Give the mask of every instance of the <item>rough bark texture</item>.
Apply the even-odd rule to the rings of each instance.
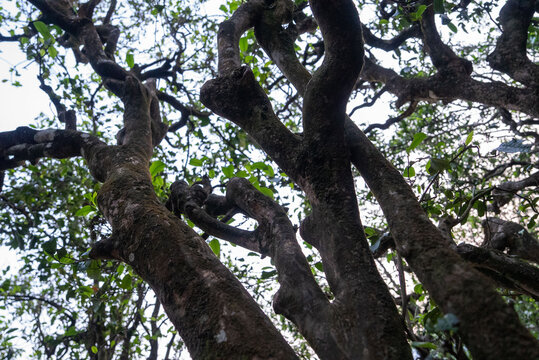
[[[276,117],[264,92],[256,82],[249,69],[239,67],[239,54],[229,49],[237,49],[240,34],[254,26],[256,32],[259,24],[272,24],[278,27],[287,17],[288,1],[277,2],[276,11],[262,7],[251,8],[256,2],[240,7],[230,19],[221,25],[219,33],[219,78],[207,82],[201,90],[201,100],[212,110],[236,123],[249,133],[287,174],[297,181],[309,198],[313,206],[314,239],[305,232],[306,240],[316,244],[321,254],[326,275],[335,299],[331,306],[332,315],[328,325],[335,344],[332,354],[343,354],[338,358],[371,359],[380,358],[395,359],[410,358],[410,351],[404,337],[404,328],[386,286],[377,272],[361,224],[354,194],[354,188],[344,138],[344,112],[348,96],[361,69],[363,57],[361,27],[357,13],[351,3],[338,1],[326,4],[315,2],[311,3],[315,16],[320,13],[322,34],[327,41],[327,58],[307,88],[309,101],[304,104],[305,135],[301,140],[289,132]],[[308,334],[314,331],[313,323],[310,329],[300,326],[303,333],[320,356],[326,357],[325,347],[328,341],[311,338]],[[297,324],[298,316],[286,310],[285,315]],[[345,47],[350,44],[355,44],[350,51]],[[276,310],[282,310],[282,305],[277,304]]]
[[[404,324],[387,287],[376,268],[360,218],[351,166],[356,167],[379,203],[386,217],[395,247],[442,310],[458,318],[458,331],[475,359],[539,359],[539,344],[520,322],[514,310],[495,292],[495,284],[539,298],[536,267],[499,253],[507,247],[510,253],[537,263],[539,257],[537,240],[517,224],[490,217],[485,222],[485,245],[480,248],[467,245],[456,246],[450,237],[451,221],[444,233],[429,220],[408,184],[345,113],[348,98],[358,79],[385,83],[385,89],[396,96],[399,107],[406,102],[467,100],[539,116],[537,68],[526,56],[526,36],[536,2],[527,0],[508,0],[501,13],[503,33],[489,59],[492,67],[507,74],[524,86],[516,88],[498,82],[482,83],[470,77],[473,66],[442,42],[435,25],[433,6],[430,0],[420,22],[389,41],[377,38],[362,25],[352,0],[311,0],[310,5],[314,18],[299,13],[290,0],[250,0],[239,7],[229,19],[220,24],[218,35],[218,77],[207,82],[201,89],[201,101],[213,111],[238,125],[298,184],[310,202],[313,211],[300,225],[301,236],[319,251],[331,293],[331,302],[316,282],[285,210],[242,178],[230,180],[224,197],[211,194],[211,184],[206,180],[192,186],[176,181],[166,208],[155,195],[148,168],[154,149],[168,129],[160,119],[159,100],[166,101],[181,112],[183,123],[192,112],[169,95],[157,91],[149,75],[125,70],[113,60],[119,32],[106,20],[102,26],[95,26],[91,20],[97,1],[87,2],[75,13],[67,3],[48,0],[28,0],[45,14],[43,20],[59,26],[85,47],[79,55],[86,59],[108,88],[124,102],[124,125],[116,146],[107,145],[95,137],[73,130],[74,118],[66,130],[34,130],[26,127],[0,134],[0,172],[43,157],[60,158],[82,156],[94,178],[103,183],[96,201],[112,229],[112,236],[95,244],[90,254],[93,258],[116,259],[129,264],[152,288],[194,359],[296,359],[296,354],[235,277],[216,258],[203,239],[177,216],[184,213],[203,231],[272,258],[277,270],[280,287],[274,298],[274,310],[291,320],[321,359],[412,359]],[[238,41],[249,28],[254,28],[256,39],[303,98],[303,135],[292,134],[274,113],[271,102],[249,68],[241,63]],[[424,79],[407,79],[364,56],[363,43],[392,51],[409,38],[419,36],[438,73]],[[294,43],[299,33],[314,30],[318,23],[324,40],[324,61],[311,76],[295,56]],[[537,184],[538,172],[526,179],[502,184],[493,192],[498,208],[506,204],[516,192]],[[217,216],[241,211],[259,224],[254,231],[240,230],[217,220]],[[68,115],[66,108],[54,102],[59,114]],[[53,102],[58,100],[46,89]]]
[[[124,94],[126,136],[122,146],[84,149],[83,153],[89,164],[90,169],[100,169],[98,179],[104,182],[98,194],[98,205],[114,231],[110,238],[96,245],[90,256],[97,257],[111,257],[127,262],[152,287],[170,319],[179,331],[193,357],[204,359],[231,358],[266,359],[295,359],[295,354],[238,281],[218,260],[202,238],[160,204],[154,193],[147,165],[152,155],[152,144],[150,107],[151,99],[146,88],[135,79],[127,77]],[[258,339],[266,339],[262,345]]]
[[[407,261],[439,305],[446,312],[455,314],[461,321],[460,330],[475,357],[481,359],[501,357],[514,358],[539,356],[539,347],[536,341],[520,323],[515,313],[501,298],[495,291],[492,283],[459,257],[451,248],[453,244],[441,234],[425,215],[413,193],[399,172],[391,166],[357,127],[349,119],[345,126],[348,145],[351,153],[351,161],[358,169],[380,204],[389,222],[390,228],[395,237],[398,251]],[[310,80],[308,72],[304,71],[294,55],[288,42],[266,41],[263,35],[259,41],[287,77],[291,80],[301,94]],[[435,65],[450,72],[468,73],[460,76],[461,80],[470,73],[466,65],[453,67],[453,62],[458,64],[462,63],[448,48],[439,44],[439,36],[427,34],[426,41],[430,43],[431,53],[437,45],[442,53],[436,55]],[[505,336],[504,341],[493,344],[487,339],[503,337],[504,328],[520,334],[510,339]],[[466,80],[467,89],[464,93],[472,94],[477,82]],[[453,81],[444,86],[442,73],[434,84],[450,89],[449,84],[455,85]],[[434,32],[432,20],[422,26]],[[529,104],[537,111],[537,101]],[[433,94],[425,88],[425,93]],[[378,68],[387,73],[393,72]],[[534,97],[528,96],[528,102]],[[493,318],[492,313],[499,314]],[[476,296],[482,299],[476,301]],[[398,79],[398,75],[392,75]]]
[[[535,11],[536,11],[536,0],[509,0],[503,7],[500,13],[500,22],[503,30],[502,34],[499,38],[495,49],[488,57],[489,64],[494,69],[504,72],[516,80],[527,86],[539,88],[539,66],[528,59],[526,52],[526,45],[528,29]]]

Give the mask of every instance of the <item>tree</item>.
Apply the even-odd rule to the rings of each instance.
[[[526,325],[536,332],[538,285],[538,241],[535,233],[537,169],[539,68],[530,58],[537,57],[536,1],[508,0],[501,8],[496,28],[483,25],[496,9],[496,3],[461,1],[379,2],[355,4],[348,0],[293,2],[287,0],[230,2],[220,8],[229,16],[218,24],[184,2],[127,2],[29,0],[2,14],[3,26],[13,26],[3,41],[18,41],[28,57],[39,65],[39,82],[57,110],[57,119],[40,121],[53,129],[22,127],[0,134],[1,168],[6,175],[3,222],[13,248],[27,248],[26,263],[39,263],[42,281],[57,271],[65,278],[57,282],[68,303],[61,304],[56,292],[44,287],[40,296],[29,295],[30,280],[8,279],[1,286],[6,302],[28,301],[17,310],[34,314],[40,349],[33,356],[71,356],[82,346],[93,359],[143,357],[158,358],[158,316],[161,305],[194,359],[286,359],[299,357],[251,295],[217,257],[219,241],[204,242],[210,235],[271,259],[280,286],[273,298],[273,309],[296,326],[283,334],[291,338],[298,331],[320,359],[412,359],[412,346],[416,355],[466,359],[531,359],[539,357],[539,344]],[[385,122],[362,127],[355,110],[373,105],[385,92],[395,96],[395,111],[407,102],[409,108]],[[488,141],[500,126],[509,139],[495,150],[517,156],[485,155],[476,141]],[[469,45],[463,40],[448,46],[447,29],[453,33],[481,31],[484,43]],[[282,205],[288,195],[301,202],[299,234]],[[361,222],[358,203],[377,202],[384,218],[367,216],[369,227]],[[388,253],[396,265],[398,284],[392,287],[393,276],[380,275],[384,268],[374,259]],[[87,309],[86,330],[76,325],[82,316],[64,309],[72,301]],[[255,230],[229,225],[235,213],[257,221]],[[112,121],[106,116],[124,114],[116,145],[111,145]],[[150,320],[145,309],[146,283],[156,295]],[[144,355],[136,333],[141,326],[146,328],[149,352]],[[43,329],[40,308],[43,304],[51,307],[49,329]],[[162,172],[167,165],[181,178],[169,186]],[[472,243],[480,222],[486,231],[482,246]],[[347,112],[350,95],[367,99],[364,103]],[[192,156],[190,142],[177,135],[181,128],[196,139]],[[393,53],[393,62],[386,66],[379,49]],[[181,151],[188,164],[176,165],[173,158]],[[388,136],[377,130],[394,125],[399,128]],[[71,159],[76,161],[45,162],[38,168],[38,159]],[[92,287],[80,278],[82,270],[94,281]],[[227,186],[220,195],[213,192],[217,182]],[[122,264],[127,264],[143,282],[135,280]],[[291,183],[293,196],[278,192]],[[358,176],[369,190],[355,189]],[[150,41],[145,24],[156,26]],[[269,158],[258,162],[249,159],[261,154]],[[16,351],[6,336],[3,347]],[[28,161],[32,164],[22,173],[17,169]],[[61,216],[55,209],[60,205],[68,212]],[[362,23],[363,12],[374,20]],[[210,45],[217,36],[217,54]],[[405,285],[415,281],[413,294]],[[64,329],[53,337],[54,327]],[[270,161],[280,168],[276,175]],[[211,65],[217,55],[217,71]]]

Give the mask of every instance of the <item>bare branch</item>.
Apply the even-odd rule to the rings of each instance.
[[[528,187],[539,186],[539,172],[536,172],[526,178],[518,181],[508,181],[501,184],[494,188],[493,192],[494,200],[494,212],[499,213],[501,207],[502,207],[509,203],[516,194],[520,191]]]
[[[434,65],[440,74],[447,76],[467,77],[472,73],[473,69],[472,63],[469,61],[461,58],[456,55],[449,46],[443,43],[437,30],[435,25],[433,4],[432,0],[428,0],[426,3],[427,7],[422,15],[421,28],[423,34],[423,38],[426,49]]]
[[[50,86],[46,85],[45,81],[41,75],[38,75],[38,78],[41,84],[40,87],[49,97],[56,109],[58,117],[61,122],[65,124],[65,130],[76,130],[76,112],[73,110],[67,110],[65,106],[61,103],[60,98],[53,90]]]
[[[539,301],[539,285],[537,281],[539,278],[539,269],[519,259],[502,253],[497,250],[477,247],[467,244],[460,244],[457,248],[458,253],[465,259],[474,264],[474,267],[485,273],[488,276],[492,278],[503,287],[531,296]]]
[[[351,1],[330,1],[311,1],[311,9],[319,25],[324,39],[325,55],[322,65],[313,75],[304,93],[304,132],[306,140],[318,138],[323,132],[325,141],[330,142],[338,141],[338,137],[343,135],[343,126],[347,101],[363,65],[363,40],[359,18],[355,5]]]
[[[365,41],[365,45],[366,44],[373,47],[379,48],[386,51],[391,51],[397,49],[401,45],[407,40],[411,38],[421,37],[421,29],[419,25],[414,25],[404,30],[397,35],[393,38],[388,40],[379,38],[374,35],[366,25],[362,24],[362,30]]]
[[[34,162],[43,157],[50,157],[59,159],[73,157],[82,155],[82,150],[98,145],[104,145],[101,141],[91,135],[71,130],[58,130],[52,129],[40,131],[26,127],[20,127],[15,130],[0,133],[0,170],[3,170],[20,166],[26,160]]]
[[[388,128],[394,124],[404,119],[414,113],[415,110],[418,104],[418,102],[416,101],[412,101],[410,105],[403,113],[396,117],[393,117],[387,120],[386,121],[385,123],[381,124],[371,124],[365,128],[364,133],[367,134],[373,130],[378,128],[383,130]]]
[[[500,12],[500,21],[502,29],[502,34],[499,38],[495,50],[486,58],[492,68],[507,74],[524,85],[537,88],[539,85],[539,65],[535,64],[527,57],[526,50],[526,45],[529,25],[536,10],[536,1],[532,0],[508,0]]]

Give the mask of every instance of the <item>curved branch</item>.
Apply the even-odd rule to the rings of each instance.
[[[253,187],[248,180],[240,178],[232,178],[227,185],[226,198],[214,196],[210,198],[211,187],[207,178],[203,186],[196,184],[190,187],[184,181],[176,181],[171,188],[171,196],[166,204],[178,215],[183,212],[200,228],[210,234],[272,258],[278,273],[281,286],[274,297],[274,308],[276,313],[284,315],[298,326],[299,330],[322,358],[344,357],[330,329],[326,324],[330,316],[330,305],[325,295],[317,284],[311,272],[310,267],[297,242],[294,228],[284,209],[271,199],[265,196]],[[220,212],[227,208],[237,208],[258,222],[256,231],[246,231],[224,224],[211,216],[201,207],[208,202],[219,203]]]
[[[531,296],[539,301],[539,284],[537,280],[539,277],[539,268],[536,267],[514,257],[507,255],[495,250],[477,247],[467,244],[459,244],[456,251],[466,260],[472,262],[475,268],[483,272],[488,276],[492,278],[503,287]]]
[[[326,141],[333,142],[343,135],[343,126],[347,101],[363,65],[363,40],[361,26],[355,5],[349,1],[323,1],[311,0],[311,9],[319,25],[324,39],[325,55],[322,65],[313,75],[304,92],[304,105],[303,110],[304,132],[306,140],[313,139],[319,139],[323,133]]]
[[[254,0],[241,5],[230,19],[220,24],[218,38],[219,66],[219,77],[205,83],[200,91],[200,95],[202,103],[217,114],[231,120],[251,135],[256,142],[268,153],[278,165],[284,168],[293,168],[297,157],[300,151],[300,139],[282,124],[275,114],[266,93],[261,87],[250,69],[246,66],[241,66],[239,54],[239,37],[260,19],[265,8],[264,1]],[[291,12],[290,2],[286,0],[281,0],[272,5],[273,10],[285,17],[289,17]]]
[[[383,39],[376,37],[366,25],[362,24],[362,30],[365,42],[367,45],[381,49],[387,51],[392,51],[396,49],[401,45],[407,40],[411,38],[415,38],[421,36],[421,29],[419,25],[414,25],[406,29],[401,32],[396,36],[391,39]]]
[[[40,82],[40,87],[49,97],[51,101],[55,107],[60,122],[65,123],[65,130],[76,130],[76,112],[73,110],[67,110],[65,106],[61,103],[60,98],[53,90],[50,86],[46,85],[45,81],[41,75],[38,75],[38,79]]]
[[[486,58],[492,68],[507,74],[512,78],[527,86],[539,88],[539,66],[535,64],[527,57],[526,50],[526,45],[528,33],[528,29],[535,11],[536,1],[532,0],[508,0],[500,12],[500,21],[502,29],[502,33],[497,42],[496,49]]]
[[[518,181],[508,181],[503,183],[499,185],[493,190],[494,202],[494,208],[495,212],[499,212],[500,208],[509,203],[516,193],[528,187],[539,186],[539,172],[536,172],[526,178]]]
[[[456,78],[439,74],[426,78],[404,78],[392,70],[379,65],[369,58],[365,58],[365,65],[361,73],[361,78],[368,81],[382,82],[389,92],[397,96],[397,108],[410,101],[422,101],[433,102],[441,100],[445,102],[451,102],[458,99],[468,101],[476,102],[495,107],[502,107],[512,110],[521,111],[535,117],[539,117],[539,103],[536,99],[537,95],[533,89],[511,87],[496,81],[487,83],[478,81],[466,76]]]
[[[235,11],[231,18],[223,22],[219,25],[218,40],[218,67],[219,75],[225,75],[240,67],[241,63],[239,49],[239,40],[242,34],[254,25],[263,11],[265,4],[263,0],[255,0],[243,4]]]
[[[231,210],[235,207],[223,197],[219,197],[216,195],[210,194],[197,184],[190,186],[184,181],[176,181],[171,186],[171,193],[167,203],[167,207],[178,216],[184,214],[198,227],[206,233],[247,249],[261,254],[265,256],[269,255],[268,247],[263,245],[259,239],[256,231],[249,231],[236,228],[220,221],[208,213],[212,211],[202,207],[210,200],[210,195],[212,196],[211,201],[221,203],[221,210],[226,208]]]
[[[423,34],[423,38],[426,49],[434,65],[437,69],[439,73],[448,76],[467,77],[472,73],[473,69],[472,63],[469,61],[461,58],[456,55],[449,46],[443,43],[437,30],[434,19],[433,0],[427,0],[425,3],[427,7],[422,16],[421,25],[421,29]]]
[[[230,180],[227,189],[227,200],[235,204],[250,216],[257,220],[264,236],[279,275],[280,288],[274,297],[274,308],[276,313],[283,314],[297,325],[300,331],[314,348],[321,358],[343,358],[344,354],[340,348],[328,324],[332,315],[329,302],[325,295],[317,284],[311,272],[310,267],[297,242],[294,228],[284,209],[271,199],[265,196],[254,188],[247,179],[235,178]]]
[[[536,341],[521,324],[517,316],[505,303],[486,279],[450,249],[451,244],[430,221],[422,209],[413,193],[401,175],[382,155],[349,118],[344,125],[353,164],[357,167],[380,204],[388,220],[391,231],[399,235],[396,241],[398,250],[406,259],[421,281],[444,311],[456,314],[461,322],[460,330],[472,353],[478,357],[487,357],[491,354],[505,354],[509,357],[515,356],[514,350],[522,351],[521,357],[532,357],[538,355],[539,351]],[[493,89],[506,91],[504,99],[510,99],[518,109],[526,108],[527,112],[539,114],[539,104],[534,100],[536,96],[529,96],[523,102],[512,100],[519,96],[520,89],[515,89],[493,83],[484,85],[469,79],[461,84],[446,78],[442,84],[447,86],[446,92],[452,91],[452,99],[461,97],[460,91],[467,97],[478,99],[477,91],[490,102],[498,101]],[[410,97],[401,103],[413,99],[419,100],[417,93],[428,99],[436,98],[441,89],[431,94],[432,90],[427,85],[441,87],[436,82],[428,83],[423,79],[405,80],[394,72],[376,65],[376,69],[364,69],[362,76],[376,74],[376,81],[381,81],[390,86],[390,80],[402,81],[402,88],[388,89],[392,92],[408,93]],[[291,73],[290,79],[300,94],[303,94],[304,87],[310,80],[310,74],[305,71],[293,73],[299,67],[297,58],[292,65],[284,61],[276,61],[277,65],[286,76]],[[292,47],[275,42],[261,42],[273,59],[278,59],[279,51],[285,52]],[[470,304],[466,299],[470,299],[468,282],[473,284],[480,300]],[[482,321],[496,312],[496,324],[485,325]],[[287,53],[280,58],[293,60],[295,55]],[[489,343],[488,338],[505,339],[494,344]],[[505,335],[508,328],[515,335],[509,338]],[[412,84],[420,91],[413,91]],[[526,343],[526,349],[521,346],[522,342]],[[528,91],[527,95],[534,94]]]
[[[384,123],[382,124],[371,124],[365,128],[364,133],[367,134],[373,130],[376,129],[383,129],[381,130],[387,129],[392,125],[404,119],[414,113],[415,109],[417,108],[418,102],[416,101],[412,101],[408,108],[401,114],[399,116],[390,118]]]

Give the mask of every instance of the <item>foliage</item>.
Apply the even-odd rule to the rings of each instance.
[[[509,74],[493,70],[486,61],[502,31],[498,14],[503,4],[496,1],[463,1],[404,2],[368,1],[357,4],[363,25],[367,59],[379,67],[394,69],[398,79],[386,82],[365,70],[356,83],[348,105],[348,114],[390,162],[401,172],[432,222],[451,225],[445,233],[457,243],[489,246],[482,233],[493,215],[520,225],[532,238],[537,239],[538,200],[536,184],[517,188],[510,185],[537,175],[537,115],[524,105],[493,103],[488,96],[460,96],[449,91],[413,97],[394,84],[402,79],[413,84],[434,80],[444,70],[421,38],[420,28],[431,11],[443,40],[459,58],[471,61],[474,81],[501,82],[511,90],[526,88]],[[4,269],[0,287],[0,347],[1,359],[30,358],[80,359],[173,358],[187,351],[152,290],[130,266],[114,260],[91,259],[88,254],[97,241],[112,237],[113,230],[99,209],[97,195],[101,187],[80,156],[67,159],[44,159],[6,170],[0,201],[0,243],[19,259],[16,269]],[[206,108],[198,98],[203,83],[218,76],[216,41],[219,24],[237,11],[243,1],[135,0],[99,1],[92,18],[96,24],[113,25],[120,33],[110,58],[142,80],[157,78],[161,119],[170,127],[164,142],[156,146],[149,170],[156,195],[163,204],[168,200],[174,180],[183,179],[191,186],[209,181],[217,194],[226,194],[224,187],[232,178],[246,178],[257,190],[285,208],[296,228],[313,210],[311,201],[295,179],[278,166],[249,132]],[[36,67],[39,83],[23,85],[43,89],[54,103],[56,114],[42,114],[31,126],[36,129],[63,128],[68,110],[75,110],[77,130],[113,144],[126,106],[96,70],[80,42],[32,5],[38,1],[10,0],[0,6],[0,41],[17,41],[28,60],[11,68],[11,74],[1,74],[13,86],[21,86],[17,78],[30,66]],[[354,169],[357,196],[365,231],[378,267],[405,320],[410,344],[420,358],[466,359],[472,356],[459,331],[459,317],[443,312],[395,248],[387,219],[373,194]],[[271,296],[278,290],[278,276],[274,261],[208,234],[184,214],[183,219],[204,237],[214,254],[232,271],[303,358],[317,358],[296,327],[289,320],[271,310]],[[304,130],[302,93],[283,75],[275,59],[270,59],[256,31],[248,30],[238,41],[241,64],[247,64],[273,105],[274,112],[288,129],[300,136]],[[323,35],[315,27],[300,31],[300,22],[313,16],[306,1],[295,1],[294,17],[287,29],[295,28],[298,38],[293,47],[300,61],[313,74],[325,56]],[[506,289],[501,281],[498,288],[519,315],[522,322],[537,338],[537,292],[522,290],[517,281]],[[329,299],[334,298],[317,247],[299,240],[311,271]],[[539,20],[533,17],[529,25],[525,52],[536,63]],[[247,215],[223,216],[221,221],[250,231],[257,226]],[[375,40],[394,38],[405,31],[411,34],[393,46]],[[82,4],[73,1],[74,15],[81,11]],[[495,250],[511,250],[509,245]]]

